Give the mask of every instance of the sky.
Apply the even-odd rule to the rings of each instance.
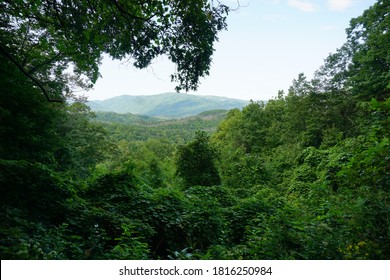
[[[201,83],[197,91],[187,93],[198,95],[210,95],[257,101],[270,99],[276,96],[279,90],[288,91],[293,79],[297,78],[299,73],[303,73],[310,79],[318,68],[323,64],[324,60],[330,53],[334,53],[346,40],[345,30],[349,25],[351,19],[359,16],[376,1],[370,0],[224,0],[220,1],[233,9],[227,17],[228,29],[219,34],[219,40],[215,45],[215,50],[209,76],[201,79]],[[121,95],[151,95],[174,91],[176,84],[171,82],[170,76],[175,70],[175,66],[165,57],[158,58],[148,68],[141,70],[134,68],[132,64],[119,61],[113,61],[108,57],[104,57],[100,70],[102,76],[96,83],[93,90],[86,93],[90,100],[101,100]]]

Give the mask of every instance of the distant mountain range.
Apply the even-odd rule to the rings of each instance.
[[[94,111],[113,112],[121,114],[129,113],[156,117],[173,118],[180,118],[197,115],[202,112],[211,110],[220,109],[230,110],[236,108],[241,108],[247,105],[250,101],[213,96],[202,96],[179,93],[162,93],[164,94],[136,96],[127,95],[123,95],[100,101],[98,100],[88,102],[87,105]]]

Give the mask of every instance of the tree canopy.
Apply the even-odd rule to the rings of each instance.
[[[187,186],[197,186],[195,185],[205,186],[220,185],[220,178],[214,162],[216,160],[217,156],[215,149],[209,144],[209,136],[203,131],[198,131],[196,134],[195,139],[184,146],[180,146],[177,157],[177,173],[184,181]]]
[[[347,91],[363,100],[369,101],[372,97],[382,100],[389,97],[390,91],[390,32],[389,28],[390,24],[390,17],[389,19],[390,7],[389,2],[380,0],[375,3],[370,9],[368,9],[360,16],[351,20],[350,25],[347,29],[347,40],[343,46],[335,53],[331,55],[326,59],[325,64],[318,72],[323,82],[322,86],[328,89],[342,89]]]
[[[32,84],[43,92],[48,100],[61,100],[62,95],[71,91],[73,86],[91,87],[99,77],[99,66],[104,52],[115,59],[127,59],[139,68],[146,68],[156,56],[167,55],[177,66],[177,72],[172,74],[172,80],[178,82],[177,90],[195,90],[199,83],[199,78],[208,75],[215,43],[218,32],[226,28],[226,18],[229,8],[217,2],[201,0],[191,1],[162,0],[144,1],[120,1],[116,0],[90,1],[76,1],[72,0],[56,1],[13,0],[0,3],[0,53],[4,59],[14,64],[29,79]],[[72,78],[69,73],[72,69]]]

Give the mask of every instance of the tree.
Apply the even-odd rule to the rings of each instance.
[[[187,186],[197,186],[195,185],[205,186],[220,185],[220,178],[216,167],[214,161],[217,157],[216,151],[209,145],[209,138],[206,133],[202,131],[198,131],[193,141],[187,144],[179,147],[177,159],[177,173],[184,181]]]
[[[360,16],[351,20],[350,26],[347,30],[348,42],[353,51],[352,64],[350,68],[352,75],[350,81],[350,85],[354,88],[354,92],[363,100],[369,100],[374,97],[382,100],[390,96],[390,15],[390,2],[385,0],[380,0],[367,10]]]
[[[155,57],[165,54],[177,65],[177,72],[172,75],[172,80],[178,82],[177,90],[196,90],[200,78],[209,74],[214,41],[218,40],[217,33],[226,28],[225,18],[230,8],[218,2],[201,0],[181,1],[168,0],[132,1],[105,0],[101,1],[81,1],[69,0],[59,1],[7,0],[0,3],[0,56],[15,65],[27,77],[34,86],[40,89],[49,101],[62,101],[62,94],[72,92],[72,85],[91,87],[99,77],[99,65],[103,54],[107,53],[114,59],[133,59],[135,67],[146,68]],[[69,79],[69,69],[73,69],[73,78]],[[86,76],[89,82],[82,81]]]
[[[323,88],[328,91],[341,90],[354,95],[360,100],[369,101],[373,98],[383,100],[389,97],[390,91],[390,57],[389,53],[390,47],[390,32],[389,28],[390,24],[390,5],[389,1],[380,0],[367,10],[360,16],[351,20],[349,29],[347,27],[347,41],[336,53],[332,54],[325,60],[325,64],[317,73],[317,78],[321,79]]]
[[[61,171],[67,171],[82,178],[86,178],[98,162],[108,157],[113,151],[113,145],[107,140],[107,133],[102,124],[90,121],[95,115],[90,111],[89,107],[82,103],[78,102],[74,102],[73,104],[65,106],[66,112],[62,114],[62,119],[57,121],[56,133],[60,139],[57,143],[55,155],[59,167]]]
[[[1,90],[0,95],[0,158],[8,160],[29,160],[47,164],[52,164],[55,150],[60,139],[55,132],[57,123],[62,116],[60,115],[62,104],[48,104],[38,90],[30,86],[27,78],[17,70],[17,68],[8,61],[3,61],[0,65],[0,86]]]

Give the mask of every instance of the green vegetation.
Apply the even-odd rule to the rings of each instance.
[[[190,118],[175,120],[160,120],[148,117],[102,113],[93,114],[83,102],[48,102],[47,99],[57,98],[75,80],[63,74],[60,61],[66,63],[77,57],[77,69],[93,76],[94,70],[85,58],[87,49],[93,55],[105,46],[119,57],[126,51],[103,36],[114,31],[107,27],[86,26],[86,31],[78,30],[76,22],[69,18],[69,25],[62,26],[60,21],[77,12],[65,1],[58,17],[49,17],[49,9],[30,2],[31,9],[19,14],[20,6],[27,1],[14,1],[0,6],[1,69],[0,82],[0,187],[0,255],[2,259],[390,259],[390,46],[389,18],[390,4],[386,1],[379,1],[359,17],[351,21],[347,42],[334,54],[330,55],[311,81],[299,73],[287,93],[279,92],[278,97],[267,102],[252,102],[241,110],[206,112]],[[108,1],[97,7],[95,13],[114,8],[120,13],[132,11],[135,34],[145,28],[155,36],[152,23],[144,19],[163,8],[161,16],[176,10],[156,5],[145,11],[130,7],[112,7]],[[54,54],[67,48],[71,51],[87,36],[98,35],[94,43],[81,45],[78,54]],[[137,42],[145,45],[123,46],[142,56],[149,42]],[[178,82],[194,82],[193,76],[183,76]],[[124,27],[128,22],[119,17],[114,24]],[[199,14],[200,28],[217,22],[205,22]],[[28,27],[40,31],[34,41]],[[188,7],[197,11],[198,6],[192,0]],[[172,20],[158,17],[157,25]],[[182,58],[181,67],[188,62],[184,53]],[[71,36],[76,43],[66,42],[66,36]],[[54,40],[55,44],[44,43],[44,38]],[[186,36],[195,40],[192,30]],[[164,52],[171,45],[161,45]],[[29,56],[23,65],[23,54]],[[198,51],[196,45],[189,53]]]
[[[161,141],[170,141],[168,142],[183,144],[193,139],[195,132],[201,130],[210,133],[216,131],[218,125],[224,118],[227,114],[228,111],[222,110],[213,110],[204,112],[195,116],[179,119],[162,120],[146,116],[127,114],[118,114],[110,112],[96,112],[96,118],[92,119],[98,123],[104,123],[105,130],[108,132],[110,138],[114,141],[121,139],[129,141],[144,141],[157,138]]]
[[[209,138],[206,133],[202,131],[203,132],[197,132],[194,140],[187,144],[178,148],[177,163],[176,162],[177,170],[177,175],[182,178],[186,186],[213,186],[220,185],[221,181],[215,163],[217,157],[217,153],[209,143]]]

